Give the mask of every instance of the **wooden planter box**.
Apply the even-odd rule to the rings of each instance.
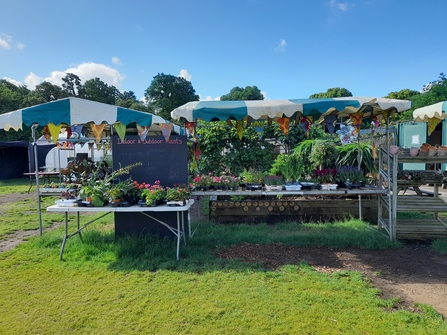
[[[210,219],[219,223],[267,223],[271,224],[286,221],[302,221],[306,222],[329,221],[333,221],[351,216],[357,218],[359,217],[359,204],[357,196],[356,198],[331,199],[301,199],[297,200],[289,199],[258,199],[238,201],[224,200],[210,200],[209,206],[210,210]],[[378,201],[375,197],[371,199],[362,199],[362,215],[364,220],[375,223],[377,222]]]

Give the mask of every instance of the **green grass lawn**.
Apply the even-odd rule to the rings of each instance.
[[[422,313],[413,313],[402,310],[392,310],[393,300],[381,300],[376,289],[357,272],[341,272],[330,275],[317,272],[305,264],[289,264],[275,271],[267,270],[260,265],[216,258],[216,251],[227,246],[243,242],[256,243],[281,243],[289,245],[326,245],[334,247],[385,248],[400,248],[400,243],[390,241],[357,219],[330,224],[220,225],[209,223],[193,224],[197,230],[193,238],[181,247],[181,261],[175,261],[175,244],[172,238],[161,239],[149,236],[115,239],[111,217],[105,217],[85,230],[83,242],[76,236],[68,240],[63,261],[58,261],[63,232],[63,227],[30,239],[13,250],[0,255],[0,334],[275,334],[447,334],[447,322],[429,306],[421,305]],[[42,212],[48,221],[63,219],[52,215],[61,215]],[[20,214],[9,211],[7,222],[14,221]],[[26,203],[22,209],[32,210],[33,203]]]

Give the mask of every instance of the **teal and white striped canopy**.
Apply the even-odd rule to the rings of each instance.
[[[8,130],[13,129],[17,130],[22,129],[24,125],[29,126],[36,123],[42,126],[52,123],[56,125],[64,124],[70,126],[75,125],[86,124],[92,122],[96,124],[106,123],[110,125],[117,123],[121,123],[126,125],[134,122],[142,126],[150,126],[153,124],[170,123],[159,116],[148,113],[93,101],[72,97],[62,99],[2,114],[0,114],[0,129]]]
[[[171,113],[171,117],[176,120],[183,119],[190,122],[200,119],[208,121],[234,119],[235,120],[241,120],[249,117],[256,119],[291,117],[298,112],[305,116],[321,117],[323,115],[329,113],[336,113],[340,116],[345,116],[360,111],[364,112],[366,117],[369,115],[378,115],[381,111],[400,112],[407,110],[411,108],[411,102],[407,100],[402,100],[382,98],[360,97],[343,97],[339,98],[311,99],[269,100],[237,101],[199,101],[189,102],[175,109]]]

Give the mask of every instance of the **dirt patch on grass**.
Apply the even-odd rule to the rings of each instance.
[[[371,281],[372,285],[381,290],[381,296],[386,299],[399,298],[401,303],[396,303],[395,307],[410,310],[416,310],[415,303],[421,303],[431,305],[447,319],[447,256],[440,255],[432,251],[426,243],[413,241],[406,244],[405,248],[384,250],[340,249],[316,246],[306,247],[298,247],[275,244],[263,245],[245,243],[227,248],[221,251],[218,256],[225,259],[238,259],[252,263],[260,263],[269,269],[275,270],[284,265],[305,262],[311,266],[317,271],[331,274],[336,271],[358,271]]]

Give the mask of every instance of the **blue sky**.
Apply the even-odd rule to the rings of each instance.
[[[447,31],[446,26],[447,0],[414,1],[376,0],[150,0],[143,1],[85,0],[68,1],[57,0],[2,0],[0,7],[0,77],[25,85],[32,89],[44,79],[59,85],[66,72],[73,72],[83,80],[98,77],[122,90],[133,90],[140,99],[156,74],[162,73],[186,77],[202,99],[217,99],[236,86],[242,87],[256,85],[265,95],[266,99],[284,99],[305,98],[314,93],[323,92],[332,87],[344,87],[357,96],[382,97],[393,91],[404,89],[420,90],[424,84],[436,79],[441,72],[447,72]]]

